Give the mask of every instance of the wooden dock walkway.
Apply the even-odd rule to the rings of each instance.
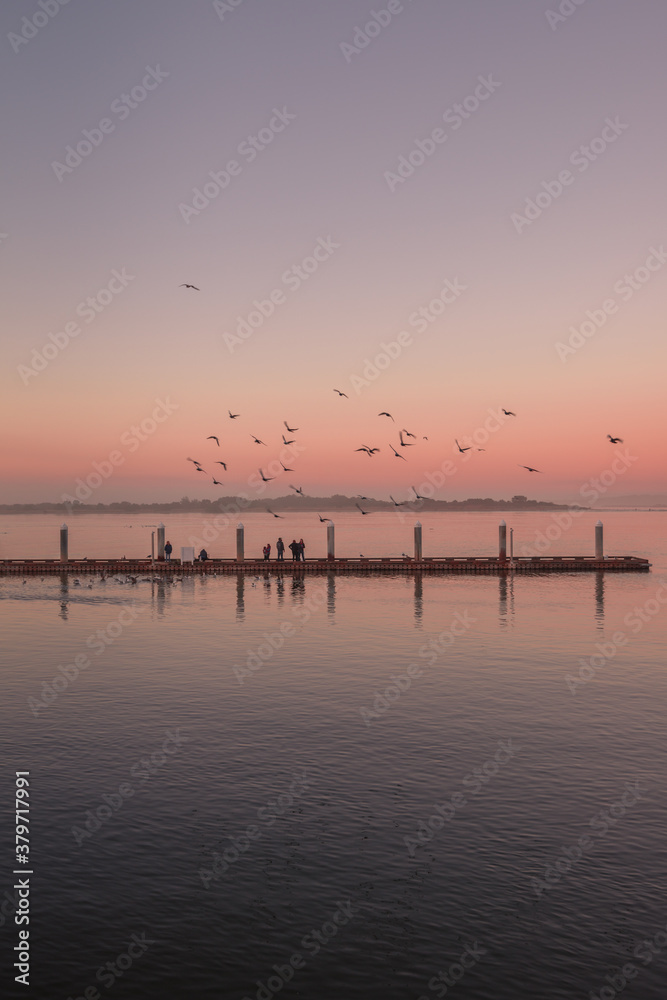
[[[589,572],[649,572],[651,565],[648,559],[632,556],[608,556],[600,560],[594,556],[555,556],[521,557],[503,560],[498,557],[455,557],[394,558],[363,558],[307,559],[303,562],[247,559],[240,561],[233,559],[210,559],[205,562],[183,563],[178,560],[152,562],[150,558],[142,559],[91,559],[62,561],[53,559],[0,560],[0,575],[42,576],[66,572],[75,575],[89,573],[109,575],[124,574],[128,575],[237,574],[321,574],[334,573],[339,575],[412,574],[416,573],[437,574],[501,574],[512,573],[527,574]]]

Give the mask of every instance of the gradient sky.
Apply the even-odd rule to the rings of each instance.
[[[0,221],[3,365],[2,499],[6,502],[58,501],[117,451],[119,464],[88,502],[167,500],[258,492],[248,477],[279,456],[283,419],[299,429],[294,471],[268,484],[265,496],[285,495],[291,482],[311,494],[348,493],[400,498],[449,460],[455,469],[435,495],[442,499],[514,495],[578,502],[582,485],[611,469],[615,451],[605,435],[619,435],[630,458],[608,494],[664,492],[665,367],[664,296],[667,262],[655,257],[629,293],[622,276],[636,272],[665,239],[664,194],[667,7],[652,0],[588,0],[553,26],[546,14],[559,4],[520,0],[409,0],[359,53],[341,50],[385,3],[243,0],[220,17],[213,3],[181,0],[70,0],[24,43],[13,39],[40,8],[27,0],[0,9],[0,90],[4,124]],[[232,159],[241,165],[226,189],[186,223],[179,207]],[[276,288],[285,298],[249,339],[230,350],[224,337]],[[351,378],[405,329],[413,338],[386,370],[356,392]],[[511,218],[565,169],[573,179],[533,221],[518,231]],[[393,192],[386,176],[438,127],[447,137]],[[467,289],[421,332],[409,325],[409,316],[438,296],[447,279]],[[106,117],[114,128],[61,180],[54,166]],[[90,324],[76,310],[124,269],[133,278]],[[269,124],[277,109],[296,116],[251,162],[237,147]],[[339,244],[297,290],[282,280],[321,240]],[[564,361],[556,351],[608,299],[616,311]],[[494,90],[465,121],[442,115],[476,91],[480,77],[494,80]],[[26,373],[46,344],[74,321],[81,330],[35,375]],[[119,113],[117,101],[141,83],[149,67],[168,75],[135,107]],[[131,428],[150,418],[158,400],[169,400],[175,411],[136,444]],[[602,135],[607,118],[619,123],[610,143],[582,170],[580,149]],[[229,462],[221,490],[185,460],[190,455],[215,472],[214,458]],[[484,421],[501,406],[517,413],[483,442]],[[485,449],[460,462],[454,441],[475,434]],[[418,435],[415,447],[400,449],[397,430],[404,427]],[[372,459],[353,450],[363,444],[382,448]],[[410,460],[393,458],[390,441]],[[220,435],[219,452],[206,435]]]

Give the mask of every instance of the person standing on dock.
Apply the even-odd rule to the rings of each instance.
[[[292,552],[293,561],[299,561],[299,546],[295,539],[293,539],[292,543],[290,543],[289,547]]]
[[[166,561],[170,561],[171,554],[173,550],[173,548],[170,542],[171,541],[167,541],[164,548],[165,558]]]
[[[281,537],[279,537],[276,544],[277,561],[284,561],[284,554],[285,546],[283,541]]]
[[[272,544],[268,543],[263,547],[263,554],[265,562],[270,560],[271,545]]]
[[[199,554],[199,559],[201,562],[205,562],[208,558],[208,556],[207,551],[203,547]]]
[[[305,561],[305,544],[303,538],[301,538],[298,543],[298,560]]]

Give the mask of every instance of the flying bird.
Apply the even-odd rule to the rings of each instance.
[[[284,471],[296,471],[292,469],[285,467],[281,460],[281,462],[280,463]]]
[[[390,498],[395,506],[398,507],[406,504],[404,503],[406,502],[397,502],[390,494]]]
[[[294,433],[298,431],[300,429],[296,428],[290,428],[286,421],[284,421],[284,425],[289,433]]]
[[[219,464],[223,466],[225,470],[226,472],[227,470],[227,465],[225,462],[221,461],[217,461],[213,464]]]
[[[184,283],[178,286],[180,287],[184,287],[187,289],[192,289],[198,291],[200,291],[200,289],[192,284]]]
[[[419,500],[426,500],[427,498],[420,495],[417,491],[413,485],[412,489],[415,494],[416,498]]]
[[[408,442],[403,441],[403,431],[399,432],[400,443],[402,447],[410,446],[414,446]]]
[[[403,429],[401,433],[403,433],[408,437],[415,439],[416,435],[409,432],[405,429]]]
[[[333,391],[337,393],[340,397],[349,398],[346,394],[337,389],[333,389]]]
[[[207,440],[211,439],[215,441],[218,446],[219,447],[220,447],[219,440],[217,436],[212,435],[207,437]]]
[[[355,505],[362,515],[367,515],[371,512],[367,512],[362,509],[358,504],[355,504]]]
[[[281,518],[282,520],[282,516],[275,513],[269,509],[267,507],[266,512],[270,514],[275,518]]]
[[[536,472],[540,473],[541,471],[534,468],[521,465],[518,466],[522,468],[523,468],[530,472]]]
[[[456,444],[460,453],[463,453],[471,449],[469,448],[471,447],[461,447],[457,439],[455,439]]]
[[[394,421],[395,423],[393,416],[389,413],[385,411],[378,413],[379,416],[384,416],[388,417]]]
[[[253,438],[254,443],[266,446],[265,443],[251,434],[250,436]]]
[[[404,456],[397,452],[395,448],[390,444],[389,446],[393,452],[395,457],[397,457],[405,461],[407,461],[407,460]]]
[[[503,408],[502,411],[506,416],[511,416],[516,417],[516,415],[514,412],[510,411],[508,411]]]
[[[258,470],[262,480],[264,482],[272,481],[273,478],[276,478],[274,477],[265,477],[261,468]]]
[[[290,484],[290,488],[294,490],[298,494],[305,496],[303,492],[302,488],[297,488]]]
[[[188,456],[187,460],[192,462],[196,465],[201,465],[201,463],[200,462],[189,457]]]
[[[324,523],[328,523],[328,522],[330,519],[322,517],[322,516],[318,514],[318,515],[320,522]]]
[[[357,498],[365,501],[369,501],[367,500],[371,499],[361,495],[358,495]]]
[[[612,444],[623,443],[623,439],[616,437],[612,437],[612,436],[608,434],[607,437]]]
[[[239,414],[231,414],[233,413],[229,410],[228,409],[228,414],[230,419],[235,419],[239,417],[241,415]]]
[[[283,433],[282,438],[284,445],[289,445],[294,442],[295,439],[293,439],[287,440]]]
[[[213,478],[212,480],[215,485],[224,485],[223,483],[218,481]]]
[[[371,448],[368,446],[363,446],[359,448],[353,450],[356,452],[363,452],[367,453],[369,457],[372,457],[375,452],[379,452],[380,448]]]

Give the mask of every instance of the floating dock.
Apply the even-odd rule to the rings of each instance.
[[[205,562],[155,561],[149,559],[108,559],[62,560],[48,559],[0,560],[0,575],[41,576],[64,573],[75,575],[86,574],[140,576],[236,574],[352,574],[404,574],[425,573],[430,575],[447,574],[531,574],[587,572],[649,572],[651,565],[648,559],[632,556],[610,556],[600,559],[594,556],[544,556],[511,558],[457,556],[453,557],[393,558],[323,558],[300,561],[209,559]]]

